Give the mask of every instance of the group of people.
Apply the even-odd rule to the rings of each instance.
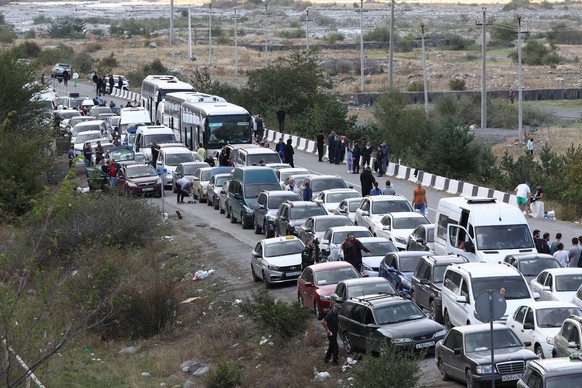
[[[101,77],[95,72],[92,77],[92,81],[95,83],[96,93],[97,95],[102,94],[107,94],[107,85],[109,85],[109,94],[111,94],[116,85],[120,90],[123,89],[123,81],[120,75],[116,81],[112,75]]]
[[[516,198],[517,204],[521,211],[527,216],[532,216],[533,211],[532,207],[544,198],[544,192],[540,182],[537,182],[535,186],[536,190],[535,193],[532,194],[530,187],[530,181],[520,184],[515,188]]]
[[[98,140],[94,149],[89,141],[85,143],[82,150],[83,160],[86,168],[90,167],[92,163],[92,157],[95,155],[94,167],[102,169],[100,170],[108,176],[109,185],[111,188],[116,187],[117,179],[117,173],[122,166],[113,159],[106,159],[104,156],[105,152],[100,140],[99,142]],[[69,168],[73,167],[75,160],[77,157],[73,144],[68,152]]]
[[[286,143],[284,142],[282,137],[281,137],[275,147],[275,151],[279,154],[280,157],[283,162],[289,164],[294,169],[294,148],[292,144],[292,138],[287,139]]]
[[[570,267],[582,267],[582,236],[571,238],[571,247],[567,251],[562,240],[562,233],[556,233],[554,241],[550,243],[550,233],[544,233],[540,238],[541,232],[537,229],[532,232],[536,250],[540,253],[549,254],[556,258],[563,268]]]

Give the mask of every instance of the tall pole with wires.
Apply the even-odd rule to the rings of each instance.
[[[238,26],[237,21],[238,17],[237,14],[237,10],[238,9],[234,8],[234,23],[235,27],[234,32],[235,55],[235,74],[238,74]]]
[[[208,66],[211,66],[212,62],[212,16],[211,18],[212,12],[212,4],[210,4],[209,7],[209,32],[208,34],[209,38],[208,43],[209,47],[208,52]]]
[[[305,26],[306,32],[306,51],[308,56],[309,54],[309,9],[306,9],[306,17],[305,22],[306,28]]]
[[[421,30],[422,52],[422,56],[423,78],[424,101],[424,108],[426,113],[428,114],[429,110],[428,99],[428,84],[427,79],[426,58],[426,54],[424,34],[424,24],[421,24]]]
[[[360,15],[360,93],[364,92],[364,55],[363,34],[363,0],[361,0]]]
[[[265,60],[265,66],[268,66],[268,6],[269,5],[265,4],[265,44],[264,48]]]
[[[491,23],[486,21],[486,7],[482,7],[482,22],[476,24],[482,26],[482,65],[481,88],[481,128],[487,128],[487,90],[486,53],[486,26]]]
[[[390,27],[389,46],[389,68],[388,87],[391,88],[393,87],[393,75],[394,53],[394,31],[395,25],[394,27],[395,2],[396,1],[392,0],[391,5]]]
[[[517,31],[518,39],[518,138],[520,141],[524,140],[523,121],[522,87],[523,82],[522,67],[522,42],[521,37],[522,33],[521,28],[521,16],[518,16],[518,27]]]

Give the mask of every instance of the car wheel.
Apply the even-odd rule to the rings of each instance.
[[[219,208],[219,204],[218,199],[217,199],[213,197],[213,201],[212,202],[215,210],[218,210]]]
[[[231,208],[229,212],[230,216],[230,221],[232,224],[236,224],[237,223],[237,219],[235,217],[233,211],[232,213],[232,209]]]
[[[251,265],[251,269],[252,277],[254,282],[259,282],[261,280],[256,274],[254,270],[254,268],[252,264]]]
[[[254,233],[256,234],[260,234],[262,233],[262,229],[257,223],[255,218],[254,223]]]
[[[436,309],[436,304],[434,300],[430,302],[431,318],[438,323],[442,324],[443,322],[442,311]]]
[[[266,288],[269,289],[273,286],[272,285],[269,281],[267,276],[265,274],[263,270],[262,274],[263,278],[263,282],[264,282]]]
[[[553,349],[552,352],[552,358],[557,358],[558,356],[558,355],[555,349]]]
[[[467,388],[477,388],[478,386],[478,384],[474,381],[472,372],[468,369],[467,369],[465,373],[465,377],[466,383]]]
[[[344,332],[343,335],[343,341],[344,349],[346,352],[347,353],[352,353],[354,349],[353,349],[349,335],[349,333],[348,332]]]
[[[541,359],[543,359],[545,358],[544,353],[542,348],[539,344],[535,344],[534,351],[537,356]]]
[[[249,229],[253,227],[252,222],[250,222],[246,221],[244,216],[241,212],[240,217],[240,218],[243,230],[244,229]]]
[[[452,322],[451,324],[450,318],[447,310],[446,312],[445,310],[444,315],[444,326],[445,326],[447,330],[451,330],[453,327]]]
[[[265,232],[266,238],[271,238],[275,236],[275,235],[274,231],[269,231],[267,230],[266,223],[264,223],[263,226],[263,231]]]
[[[442,382],[443,381],[448,381],[450,378],[446,371],[445,372],[444,364],[441,358],[439,358],[437,364],[437,366],[439,370]]]
[[[210,197],[207,197],[206,202],[207,206],[212,206],[212,202],[210,201],[209,200]]]

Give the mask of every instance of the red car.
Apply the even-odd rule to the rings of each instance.
[[[316,264],[310,266],[304,269],[297,281],[297,291],[299,303],[310,309],[313,309],[317,318],[321,320],[330,309],[331,295],[335,290],[336,284],[343,280],[355,278],[360,278],[361,274],[349,263],[344,261],[335,261]]]
[[[161,182],[160,177],[156,174],[156,170],[150,165],[127,164],[121,168],[117,175],[117,183],[116,185],[118,190],[127,194],[140,195],[144,195],[161,196]]]

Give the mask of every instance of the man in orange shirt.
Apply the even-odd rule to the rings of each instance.
[[[428,206],[426,196],[426,190],[422,186],[421,181],[416,182],[417,187],[413,191],[413,198],[412,202],[413,208],[419,212],[424,215]]]

